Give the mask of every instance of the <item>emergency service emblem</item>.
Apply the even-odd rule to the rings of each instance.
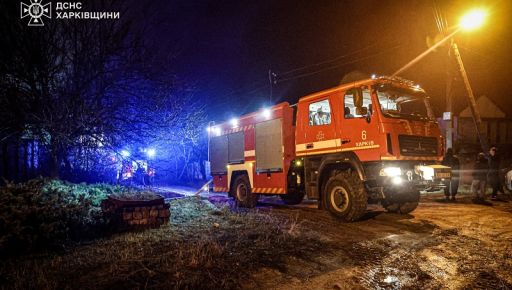
[[[21,10],[21,19],[28,17],[30,17],[28,24],[28,26],[44,26],[43,17],[51,18],[51,3],[42,4],[42,0],[30,0],[30,4],[26,4],[21,2],[20,12]]]

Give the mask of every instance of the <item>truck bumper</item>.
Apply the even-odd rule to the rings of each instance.
[[[367,177],[373,177],[366,180],[366,188],[369,194],[370,200],[389,200],[395,202],[401,202],[418,201],[420,191],[434,191],[443,189],[451,178],[451,169],[445,166],[433,164],[429,165],[420,164],[416,164],[412,162],[397,162],[390,164],[381,164],[378,166],[368,166]],[[396,169],[387,171],[382,169],[391,167]]]
[[[442,180],[436,181],[403,181],[399,183],[392,181],[386,181],[384,185],[373,189],[373,191],[378,190],[380,199],[388,200],[394,202],[411,202],[419,200],[419,195],[420,191],[434,191],[442,189],[447,186]]]

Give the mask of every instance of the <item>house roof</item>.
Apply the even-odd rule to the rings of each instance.
[[[476,101],[476,106],[480,114],[481,118],[506,118],[507,116],[493,101],[486,96],[482,94]],[[469,106],[460,112],[459,117],[466,117],[470,118],[472,116],[470,107]]]

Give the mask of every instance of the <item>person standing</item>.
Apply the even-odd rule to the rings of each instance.
[[[486,184],[489,166],[484,153],[479,153],[476,161],[472,175],[473,175],[473,179],[471,187],[473,193],[475,193],[475,203],[481,203],[485,201]]]
[[[457,193],[459,185],[459,172],[460,164],[459,159],[455,156],[452,148],[448,148],[441,164],[446,166],[451,167],[452,173],[451,179],[447,183],[444,189],[446,200],[450,200],[455,201],[456,199],[455,197]]]
[[[489,169],[487,180],[488,180],[488,184],[491,186],[492,190],[491,198],[496,200],[498,191],[502,191],[501,186],[501,182],[499,176],[500,159],[498,154],[497,153],[497,148],[494,146],[492,146],[489,151],[488,161]]]

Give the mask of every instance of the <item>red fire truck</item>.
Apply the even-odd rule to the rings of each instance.
[[[239,206],[254,207],[260,195],[279,195],[286,204],[298,204],[305,198],[319,200],[319,206],[345,221],[354,221],[363,216],[369,203],[381,203],[387,211],[405,214],[417,208],[421,190],[430,190],[442,187],[451,176],[451,168],[439,165],[444,151],[441,134],[429,104],[429,99],[423,89],[411,82],[400,78],[378,77],[348,83],[303,97],[294,105],[284,103],[210,127],[210,160],[214,192],[226,192],[235,199]]]

